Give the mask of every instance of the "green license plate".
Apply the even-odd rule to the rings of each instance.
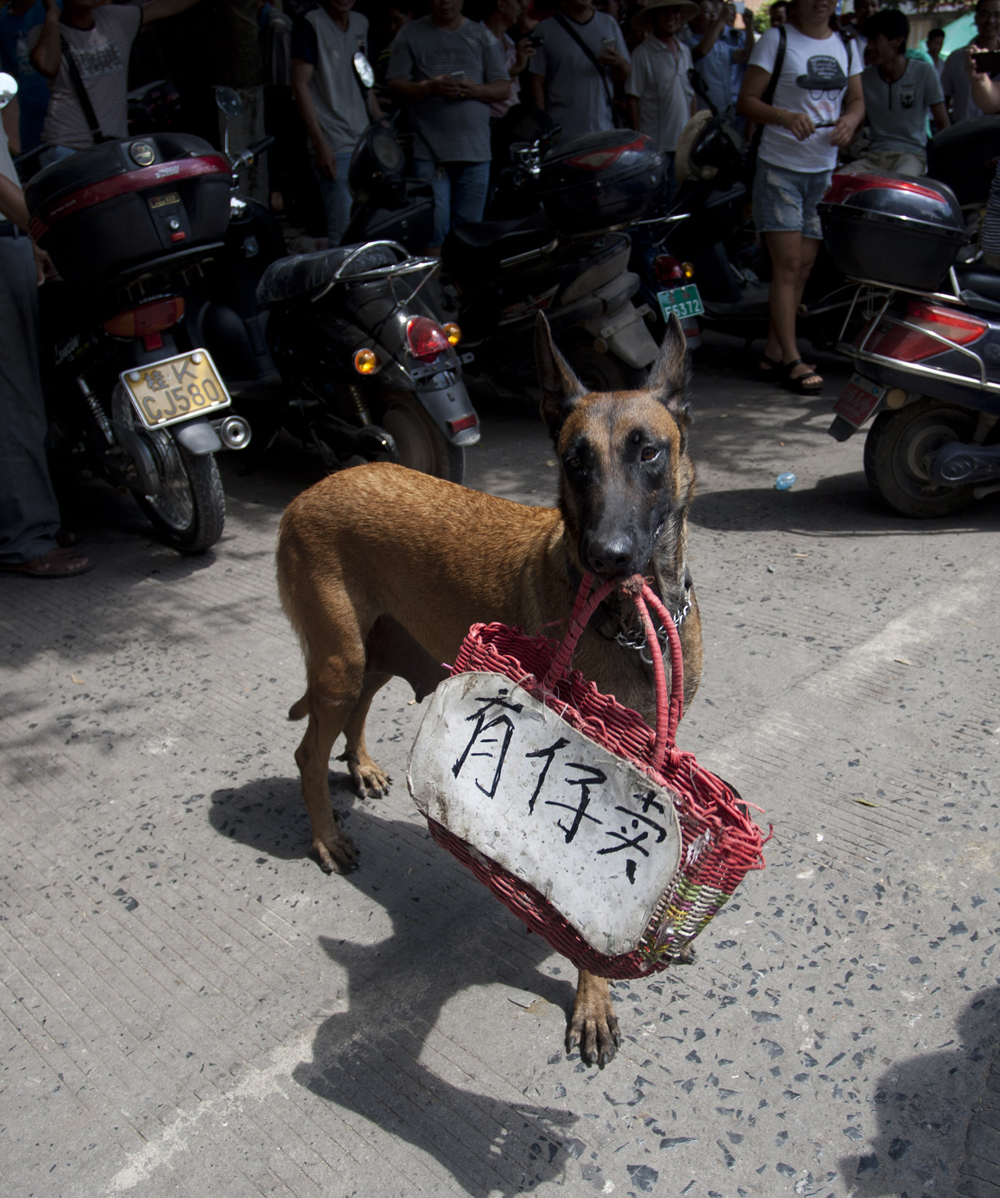
[[[673,312],[681,319],[697,316],[704,313],[704,306],[701,300],[697,285],[690,284],[675,288],[658,293],[657,298],[665,321]]]

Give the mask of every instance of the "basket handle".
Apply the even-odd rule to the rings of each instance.
[[[584,574],[578,590],[566,633],[541,684],[549,691],[566,675],[578,642],[595,610],[612,591],[619,587],[633,599],[646,633],[647,645],[658,646],[658,640],[647,605],[651,605],[667,632],[671,659],[671,692],[668,692],[662,656],[659,652],[651,651],[656,697],[656,732],[653,764],[662,771],[667,754],[675,751],[676,730],[682,713],[684,688],[682,648],[676,626],[668,610],[646,581],[638,574],[626,580],[609,579],[592,591],[594,580],[592,574]]]

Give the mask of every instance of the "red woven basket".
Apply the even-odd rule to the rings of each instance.
[[[673,693],[668,696],[663,660],[653,652],[657,699],[657,727],[653,731],[641,716],[601,692],[578,672],[568,668],[577,643],[594,610],[621,581],[609,581],[591,593],[593,578],[584,576],[562,644],[500,624],[474,625],[463,643],[451,673],[486,672],[504,675],[548,706],[573,727],[610,752],[631,762],[659,785],[674,790],[682,838],[681,863],[657,905],[639,947],[628,953],[611,957],[594,950],[537,891],[471,847],[429,816],[429,832],[528,926],[583,971],[613,979],[639,978],[665,969],[678,958],[734,892],[748,871],[763,868],[764,840],[745,803],[731,786],[698,764],[693,756],[676,748],[675,737],[683,702],[683,662],[679,637],[670,614],[649,586],[638,575],[623,586],[635,602],[650,646],[658,643],[647,605],[651,606],[668,632]]]

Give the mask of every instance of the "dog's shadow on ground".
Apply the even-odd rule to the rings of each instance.
[[[997,1016],[1000,1011],[1000,988],[977,993],[959,1018],[957,1034],[936,1051],[893,1064],[877,1079],[873,1101],[880,1125],[877,1136],[857,1154],[839,1159],[840,1173],[855,1198],[895,1198],[898,1194],[914,1198],[925,1193],[994,1194],[997,1177],[997,1147],[1000,1139],[1000,1038],[997,1033]],[[857,1134],[850,1126],[844,1134]]]
[[[585,1145],[569,1131],[576,1118],[571,1112],[523,1103],[511,1086],[509,1103],[482,1093],[469,1069],[487,1072],[474,1042],[460,1043],[441,1035],[426,1044],[444,1005],[461,991],[502,981],[538,995],[565,1010],[572,1006],[573,985],[538,970],[550,951],[542,939],[513,930],[513,917],[427,837],[421,825],[380,816],[369,803],[344,811],[347,794],[335,785],[338,812],[360,852],[361,868],[348,875],[329,878],[331,889],[347,887],[384,910],[394,925],[390,938],[363,945],[350,938],[363,930],[343,925],[331,905],[330,934],[319,937],[321,947],[342,972],[345,1010],[326,1019],[315,1033],[312,1060],[294,1068],[293,1079],[313,1093],[343,1109],[345,1122],[378,1151],[380,1142],[355,1116],[359,1116],[434,1158],[428,1167],[437,1175],[442,1167],[470,1196],[513,1195],[561,1178]],[[301,858],[310,840],[297,779],[262,779],[214,794],[209,818],[218,831],[279,859]],[[491,1019],[486,1003],[504,1001],[493,993],[481,1009],[483,1022]],[[553,1019],[546,1022],[562,1035],[562,1026]],[[406,1168],[397,1154],[392,1162]]]

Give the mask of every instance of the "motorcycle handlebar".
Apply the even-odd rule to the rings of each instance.
[[[237,166],[248,165],[256,158],[271,147],[275,141],[275,135],[268,135],[268,136],[253,144],[238,153],[235,157],[235,163]]]

